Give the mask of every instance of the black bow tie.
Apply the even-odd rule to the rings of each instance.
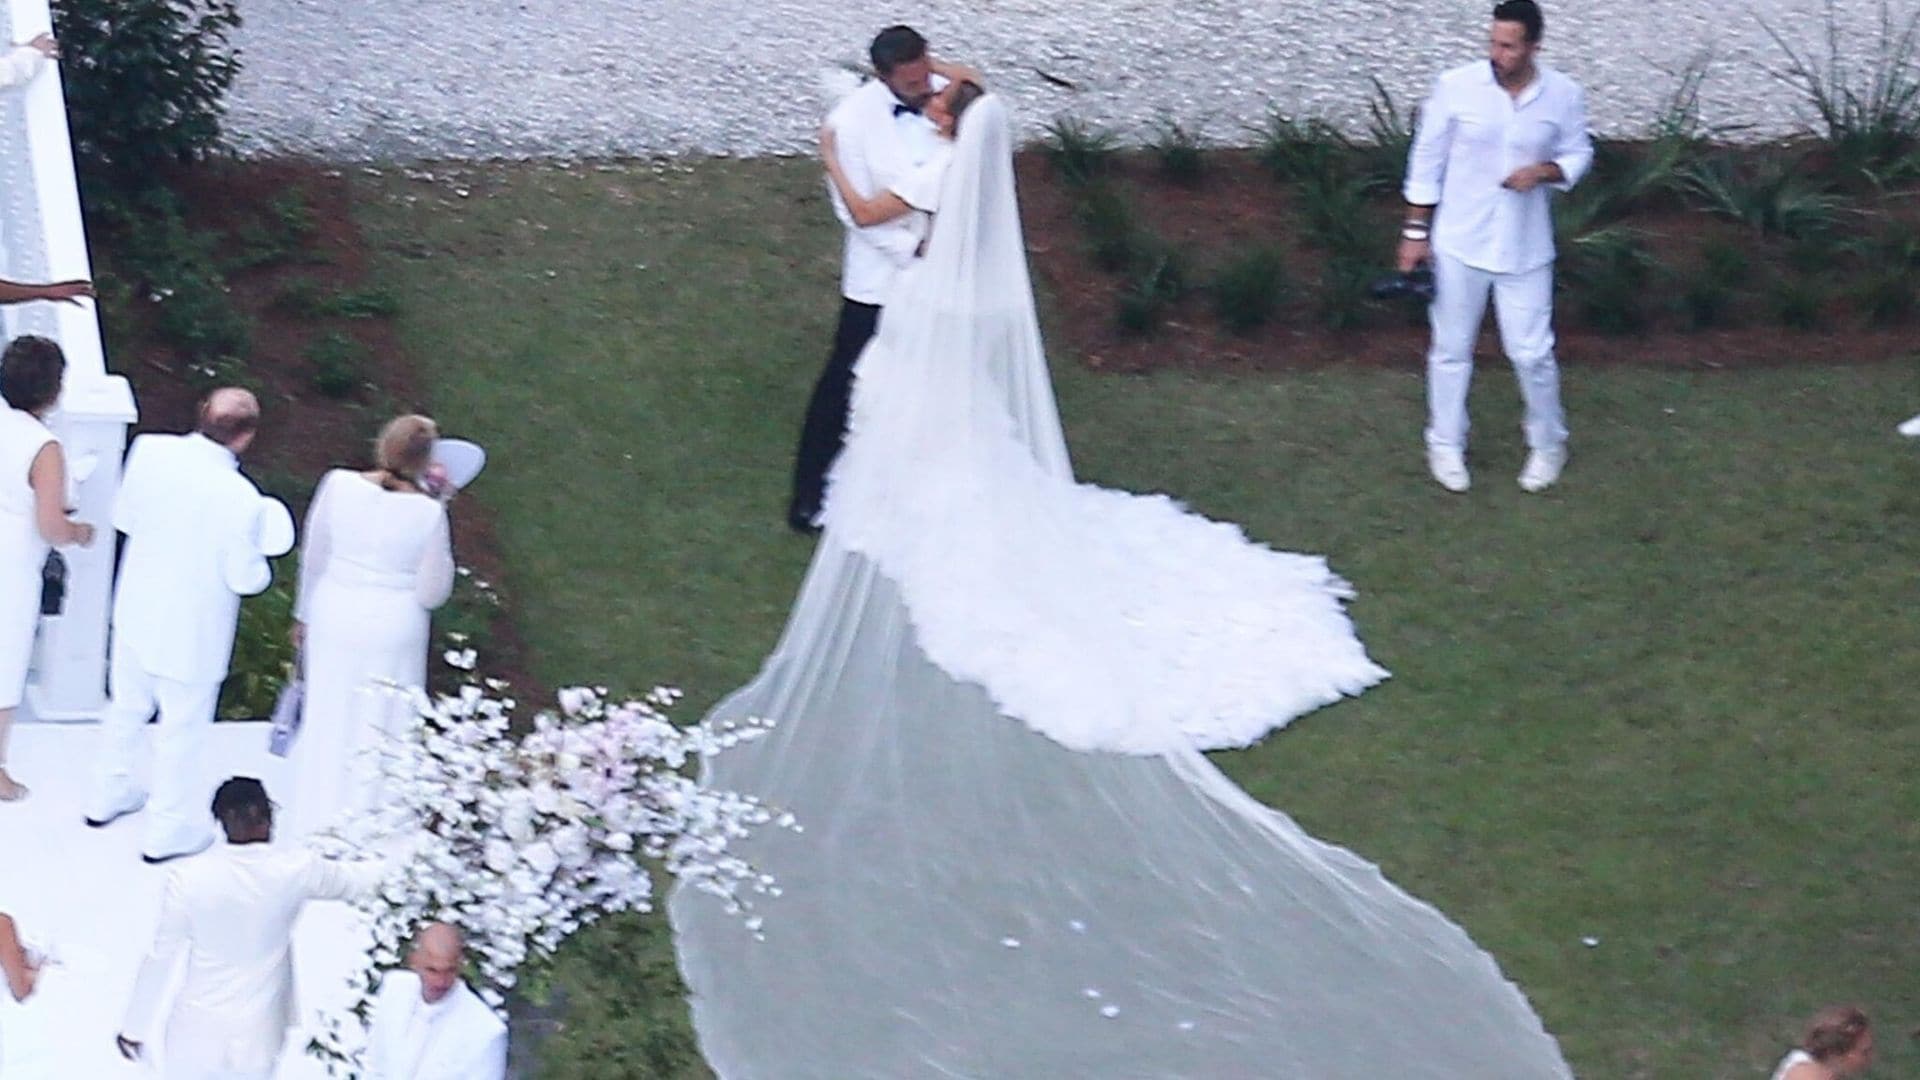
[[[921,113],[921,107],[897,102],[892,106],[892,115],[897,118],[899,115],[910,113],[917,115]]]

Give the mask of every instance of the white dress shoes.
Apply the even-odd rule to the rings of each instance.
[[[1519,487],[1528,492],[1535,493],[1544,491],[1558,480],[1567,459],[1567,450],[1563,447],[1531,451],[1518,480]]]
[[[1464,458],[1463,452],[1457,449],[1448,449],[1428,447],[1428,463],[1430,472],[1436,482],[1449,491],[1458,493],[1467,491],[1470,487],[1470,476]]]

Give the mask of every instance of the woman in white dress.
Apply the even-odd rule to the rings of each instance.
[[[1874,1054],[1874,1038],[1869,1019],[1863,1011],[1854,1006],[1830,1006],[1820,1010],[1811,1020],[1800,1045],[1788,1053],[1775,1070],[1772,1080],[1843,1080],[1863,1074],[1872,1065]]]
[[[429,418],[409,415],[389,421],[376,442],[377,467],[365,472],[337,468],[323,476],[306,517],[293,636],[304,666],[306,689],[302,725],[290,756],[295,778],[284,831],[295,839],[361,818],[378,804],[381,750],[397,710],[407,707],[388,687],[419,687],[425,682],[431,612],[446,601],[453,586],[454,566],[446,507],[422,488],[438,430]]]
[[[60,396],[65,363],[60,347],[49,339],[29,335],[14,339],[0,356],[0,394],[8,407],[0,411],[0,801],[17,801],[29,792],[6,771],[7,749],[14,713],[21,702],[41,607],[42,569],[51,546],[91,544],[94,527],[67,518],[68,481],[62,446],[42,421]]]
[[[1317,557],[1273,551],[1172,501],[1078,483],[1072,475],[1039,336],[1013,180],[1011,130],[1004,105],[988,93],[960,121],[923,258],[902,275],[856,368],[849,438],[829,477],[821,539],[782,638],[754,681],[716,707],[715,721],[770,717],[771,733],[708,760],[704,779],[792,811],[806,832],[757,834],[737,846],[779,881],[756,936],[694,888],[676,888],[670,907],[701,1049],[724,1080],[966,1077],[1564,1079],[1569,1068],[1523,995],[1461,929],[1351,853],[1315,840],[1284,815],[1257,804],[1208,762],[1198,748],[1241,744],[1381,679],[1341,606],[1350,589]]]

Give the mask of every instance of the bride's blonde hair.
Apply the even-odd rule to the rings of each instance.
[[[374,444],[376,467],[383,474],[382,487],[394,491],[400,482],[414,483],[430,464],[434,442],[438,437],[437,424],[430,418],[416,413],[396,417],[383,426]]]

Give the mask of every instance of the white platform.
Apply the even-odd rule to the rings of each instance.
[[[83,825],[82,801],[97,731],[92,725],[23,724],[13,732],[10,772],[33,790],[25,802],[0,805],[0,910],[13,914],[29,944],[48,945],[58,962],[43,973],[37,993],[19,1005],[0,992],[0,1078],[7,1080],[109,1080],[157,1075],[157,1070],[122,1062],[113,1043],[138,964],[151,943],[166,867],[148,867],[139,858],[140,829],[136,815],[99,831]],[[302,1009],[345,1004],[344,979],[363,963],[365,937],[345,904],[311,905],[296,932],[295,958]],[[272,794],[287,789],[285,762],[266,753],[267,725],[221,723],[209,743],[223,774],[259,776]],[[308,1035],[297,1029],[276,1075],[281,1080],[318,1080],[326,1075],[323,1065],[303,1053]]]

